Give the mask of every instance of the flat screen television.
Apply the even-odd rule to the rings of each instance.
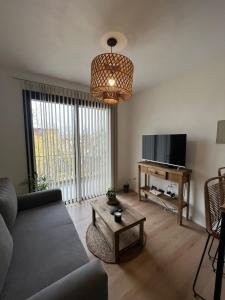
[[[147,160],[174,166],[185,167],[186,159],[186,142],[187,138],[186,134],[170,134],[166,135],[142,135],[142,159]]]

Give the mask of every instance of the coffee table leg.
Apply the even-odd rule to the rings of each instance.
[[[140,243],[143,247],[144,243],[144,224],[142,221],[139,226],[139,237]]]
[[[119,233],[115,233],[114,238],[114,251],[115,263],[118,263],[119,261]]]
[[[95,225],[96,218],[95,211],[92,207],[92,223],[95,227]]]

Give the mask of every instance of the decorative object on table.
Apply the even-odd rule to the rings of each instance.
[[[129,193],[129,184],[127,183],[128,184],[124,184],[123,189],[124,193]]]
[[[119,204],[119,202],[116,196],[117,194],[115,190],[113,189],[109,189],[106,194],[106,195],[108,199],[107,204],[110,205],[114,206]]]
[[[120,223],[122,219],[122,212],[116,211],[114,214],[114,218],[115,222]]]
[[[169,197],[174,198],[175,198],[176,194],[177,186],[177,184],[171,183],[167,186],[166,192],[163,193]]]
[[[174,198],[176,197],[176,194],[170,191],[166,191],[168,192],[164,192],[164,196],[165,195],[169,197]]]
[[[117,32],[113,35],[108,37],[106,42],[111,51],[110,53],[104,53],[97,56],[93,59],[91,66],[91,82],[90,89],[91,95],[101,100],[106,103],[111,104],[116,104],[120,101],[127,100],[132,94],[132,87],[133,75],[134,67],[132,61],[127,57],[123,55],[112,52],[112,48],[116,46],[120,43],[120,39],[117,38]]]
[[[115,212],[122,212],[123,210],[123,208],[121,204],[120,204],[114,208],[110,211],[110,212],[113,216]]]
[[[151,189],[153,190],[150,190],[151,194],[153,194],[157,196],[163,194],[161,192],[155,189]]]

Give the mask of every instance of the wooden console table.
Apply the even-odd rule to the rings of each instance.
[[[157,163],[149,162],[138,162],[138,188],[139,200],[142,200],[142,192],[146,196],[150,196],[152,199],[160,201],[162,203],[167,204],[172,207],[178,209],[178,216],[177,221],[179,225],[182,225],[182,218],[183,208],[186,207],[186,217],[188,220],[189,214],[189,206],[190,184],[190,180],[191,170],[183,168],[169,168],[171,167],[161,165]],[[172,198],[163,194],[157,195],[152,194],[150,190],[150,176],[154,176],[162,179],[171,181],[172,182],[176,182],[178,185],[178,195],[174,198]],[[145,182],[144,186],[141,185],[141,173],[145,173]],[[185,200],[183,194],[185,183],[187,186],[187,196]]]

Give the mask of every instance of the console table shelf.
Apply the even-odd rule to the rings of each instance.
[[[138,180],[139,200],[142,200],[142,193],[145,197],[148,196],[152,199],[158,201],[167,207],[169,206],[178,210],[178,224],[182,226],[182,220],[183,208],[187,207],[186,208],[186,217],[188,220],[189,214],[189,206],[190,184],[190,180],[191,170],[183,168],[182,169],[170,168],[166,166],[161,165],[157,163],[149,162],[139,162],[138,165],[139,173]],[[174,199],[164,194],[156,195],[151,193],[149,184],[150,180],[150,176],[154,176],[162,179],[171,181],[172,182],[176,182],[178,185],[178,194]],[[145,184],[143,187],[141,184],[141,175],[143,172],[145,175]],[[185,200],[183,195],[185,184],[187,187],[187,195]]]
[[[144,195],[148,195],[149,196],[153,199],[158,201],[167,206],[168,205],[176,209],[180,208],[179,207],[179,199],[177,197],[173,198],[170,197],[164,194],[156,195],[150,192],[150,188],[149,186],[145,186],[140,188]],[[184,200],[182,206],[183,208],[187,206],[187,204]]]

